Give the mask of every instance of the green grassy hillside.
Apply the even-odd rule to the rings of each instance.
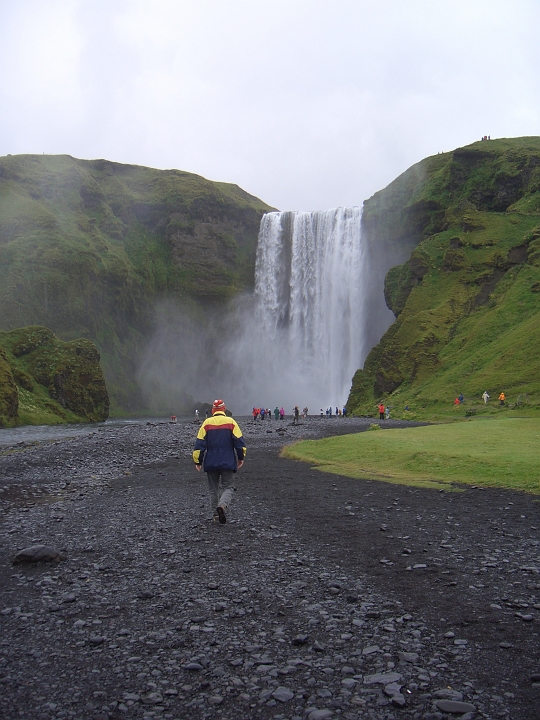
[[[385,297],[397,319],[370,354],[362,370],[356,372],[347,406],[356,414],[372,414],[379,398],[392,407],[392,417],[436,418],[475,412],[504,412],[518,408],[520,413],[540,411],[540,138],[484,141],[422,161],[365,203],[365,223],[372,245],[399,242],[416,245],[407,263],[391,269],[386,278]],[[495,401],[501,391],[505,391],[509,401],[502,410]],[[464,406],[453,407],[452,402],[462,392],[465,397]],[[485,389],[492,397],[486,408],[480,398]]]
[[[136,362],[149,334],[155,304],[163,297],[180,299],[195,315],[211,305],[218,305],[253,283],[256,244],[261,215],[271,208],[234,185],[210,182],[199,176],[176,170],[164,171],[97,160],[88,162],[67,156],[25,155],[0,158],[0,329],[5,330],[37,324],[51,328],[61,340],[85,337],[97,343],[115,410],[141,409],[141,400],[135,380]]]
[[[0,333],[0,427],[22,424],[57,424],[69,422],[98,422],[107,419],[109,411],[109,399],[102,370],[99,363],[100,357],[95,345],[86,339],[63,342],[57,339],[49,329],[38,326],[33,326]]]

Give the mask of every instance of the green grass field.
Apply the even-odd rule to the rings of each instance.
[[[485,417],[445,424],[399,429],[380,430],[313,441],[305,441],[286,447],[282,456],[310,463],[319,470],[360,479],[373,479],[394,483],[449,490],[458,490],[460,485],[506,488],[540,494],[540,418],[503,418]]]

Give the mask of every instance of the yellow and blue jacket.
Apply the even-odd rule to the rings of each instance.
[[[216,412],[213,416],[205,420],[199,430],[194,446],[193,459],[196,464],[203,464],[204,471],[223,470],[237,471],[237,460],[243,460],[246,453],[246,446],[240,429],[234,418],[226,416],[224,412]]]

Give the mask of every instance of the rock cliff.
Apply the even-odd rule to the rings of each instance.
[[[60,338],[66,341],[81,337],[94,341],[99,349],[113,404],[117,410],[139,410],[142,404],[135,377],[138,358],[148,338],[156,305],[164,297],[181,300],[195,314],[222,303],[253,283],[256,244],[261,215],[271,208],[234,185],[209,181],[196,175],[176,170],[158,170],[100,160],[88,161],[66,156],[19,155],[0,158],[0,330],[38,324],[48,327]]]
[[[109,398],[100,364],[100,356],[94,344],[88,340],[82,339],[65,342],[59,341],[49,329],[37,325],[0,333],[0,427],[22,424],[55,424],[67,422],[97,422],[106,420],[109,413]]]
[[[397,246],[413,248],[408,261],[391,269],[385,277],[385,299],[397,319],[367,357],[364,367],[355,374],[348,403],[352,412],[369,414],[380,397],[394,408],[394,416],[432,415],[452,407],[452,400],[462,392],[472,402],[478,400],[485,389],[494,398],[504,389],[520,407],[534,406],[540,394],[540,373],[538,361],[540,348],[540,137],[477,142],[470,146],[422,160],[364,204],[364,226],[373,253]],[[406,405],[411,413],[402,415]]]

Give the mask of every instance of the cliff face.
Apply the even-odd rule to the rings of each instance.
[[[65,422],[106,421],[109,411],[109,398],[99,360],[99,354],[94,344],[84,339],[65,342],[59,341],[49,329],[38,326],[32,326],[0,333],[0,427],[21,424],[55,424]]]
[[[529,401],[540,389],[539,353],[540,349],[540,225],[540,137],[478,142],[465,148],[429,158],[417,164],[364,204],[365,227],[373,247],[414,247],[406,263],[392,268],[385,277],[385,298],[396,319],[355,376],[348,404],[353,413],[372,413],[375,402],[382,397],[398,411],[407,405],[415,412],[429,411],[432,406],[448,407],[459,393],[477,399],[486,388],[493,397],[504,389],[517,401]]]
[[[196,310],[218,304],[253,284],[256,243],[261,215],[271,208],[234,185],[210,182],[199,176],[175,170],[163,171],[103,161],[85,161],[66,156],[26,156],[0,157],[0,330],[36,324],[47,326],[63,340],[85,337],[95,342],[101,354],[104,370],[117,408],[133,409],[141,406],[135,375],[137,359],[149,333],[154,307],[161,297],[176,298]]]

